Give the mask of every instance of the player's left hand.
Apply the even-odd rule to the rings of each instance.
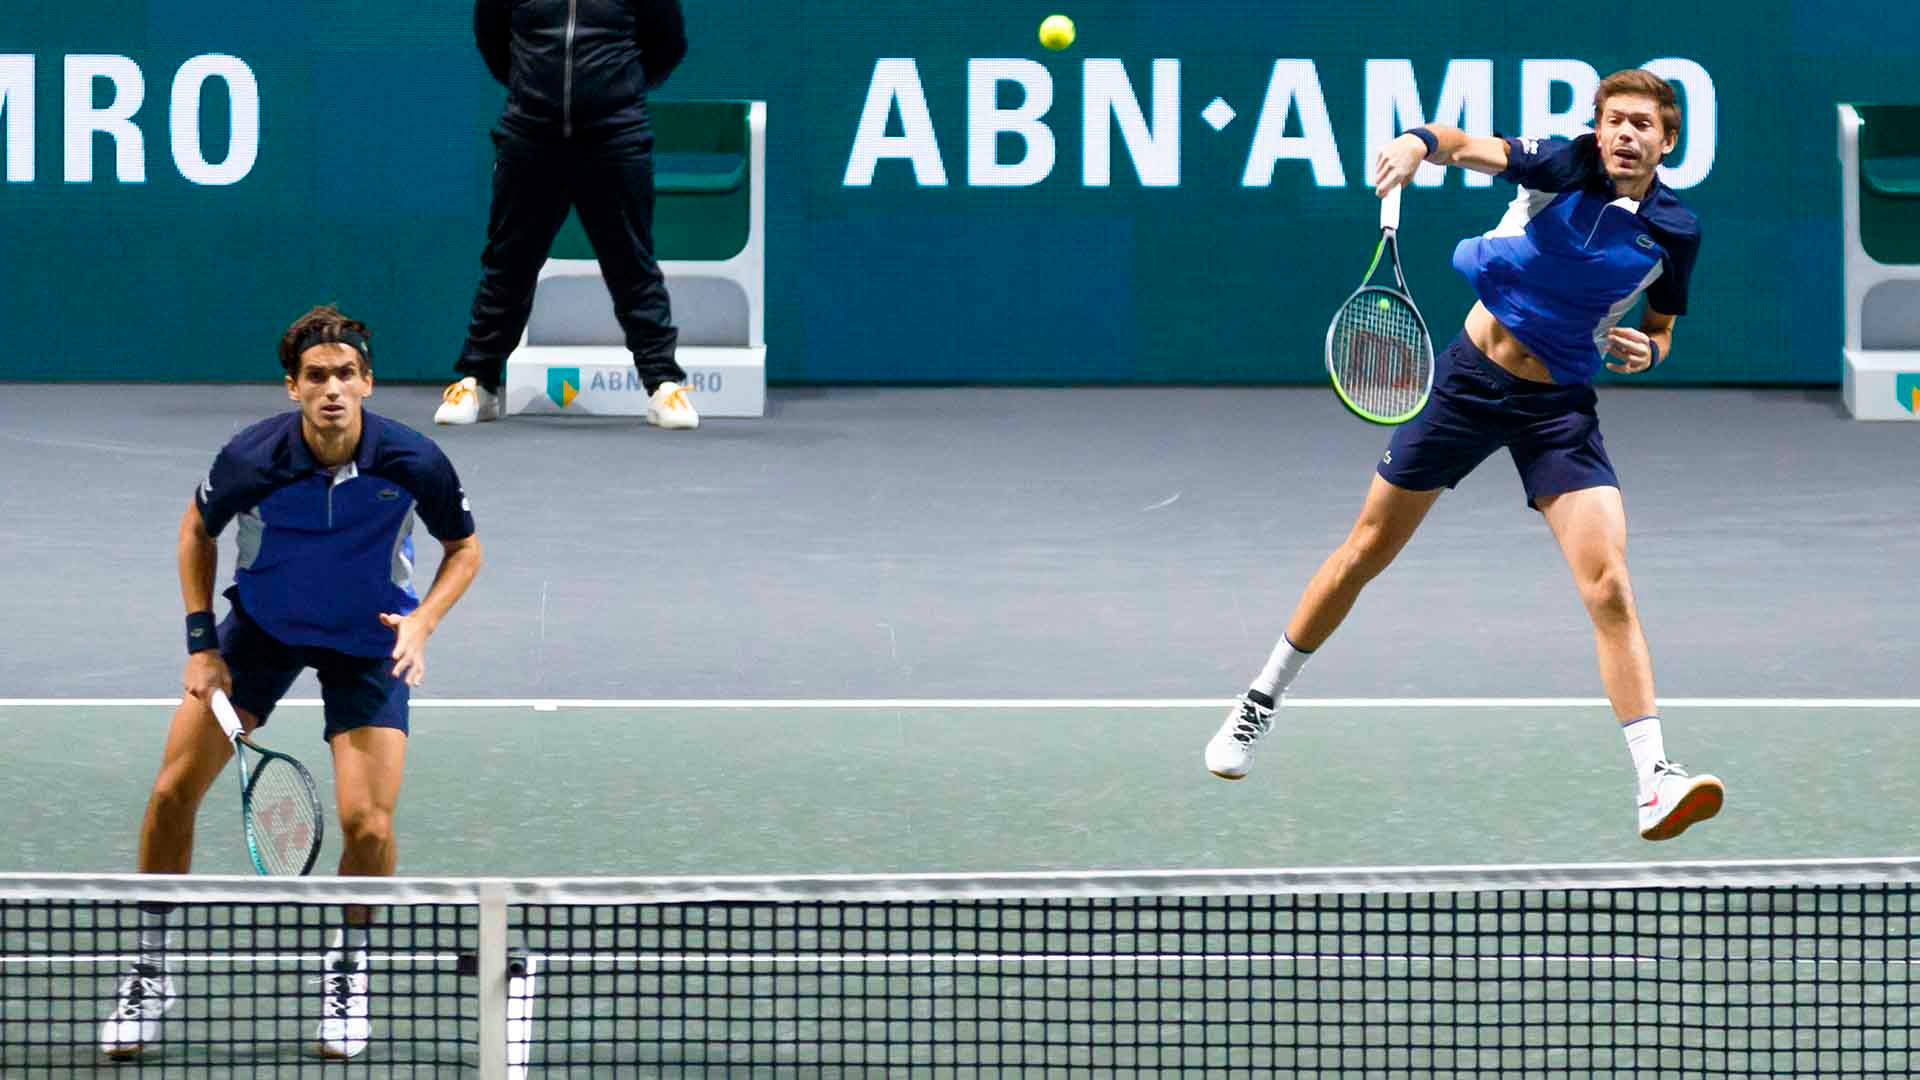
[[[393,669],[394,676],[401,679],[411,688],[423,683],[425,672],[425,646],[434,628],[418,610],[406,617],[384,612],[379,617],[382,624],[394,630],[396,634],[396,644],[390,655],[396,662]]]
[[[1607,369],[1618,373],[1629,374],[1645,371],[1652,366],[1652,345],[1648,335],[1637,329],[1616,326],[1609,331],[1606,354],[1619,358],[1618,362],[1607,362]]]

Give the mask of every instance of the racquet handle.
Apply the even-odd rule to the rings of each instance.
[[[1381,200],[1380,225],[1383,230],[1398,230],[1400,218],[1400,208],[1403,186],[1394,186]]]
[[[226,693],[216,688],[210,698],[210,704],[215,718],[230,740],[238,738],[242,733],[242,724]]]

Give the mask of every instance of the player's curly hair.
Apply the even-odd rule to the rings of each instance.
[[[1654,100],[1658,106],[1658,114],[1665,132],[1678,138],[1682,130],[1682,118],[1675,91],[1668,81],[1647,70],[1635,68],[1618,71],[1602,80],[1595,92],[1594,109],[1597,117],[1608,98],[1617,95],[1645,96]]]
[[[278,348],[279,358],[287,375],[291,378],[299,373],[301,353],[316,344],[339,342],[352,344],[360,354],[360,364],[363,374],[371,372],[370,349],[372,333],[365,324],[342,314],[335,305],[328,304],[315,307],[294,321],[284,333]]]

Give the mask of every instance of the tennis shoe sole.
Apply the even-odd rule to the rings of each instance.
[[[1693,778],[1692,783],[1669,813],[1641,833],[1643,839],[1650,841],[1663,841],[1679,836],[1693,825],[1712,818],[1718,814],[1723,806],[1725,794],[1724,784],[1710,774]]]

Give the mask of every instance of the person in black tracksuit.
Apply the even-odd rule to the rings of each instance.
[[[467,337],[455,369],[493,393],[501,388],[507,356],[516,347],[529,319],[537,277],[571,205],[576,208],[600,264],[636,367],[650,395],[663,382],[685,383],[685,374],[675,360],[676,339],[667,290],[653,250],[654,171],[646,94],[667,80],[688,49],[679,0],[475,0],[476,43],[492,75],[509,89],[505,109],[492,134],[496,148],[488,238]]]

